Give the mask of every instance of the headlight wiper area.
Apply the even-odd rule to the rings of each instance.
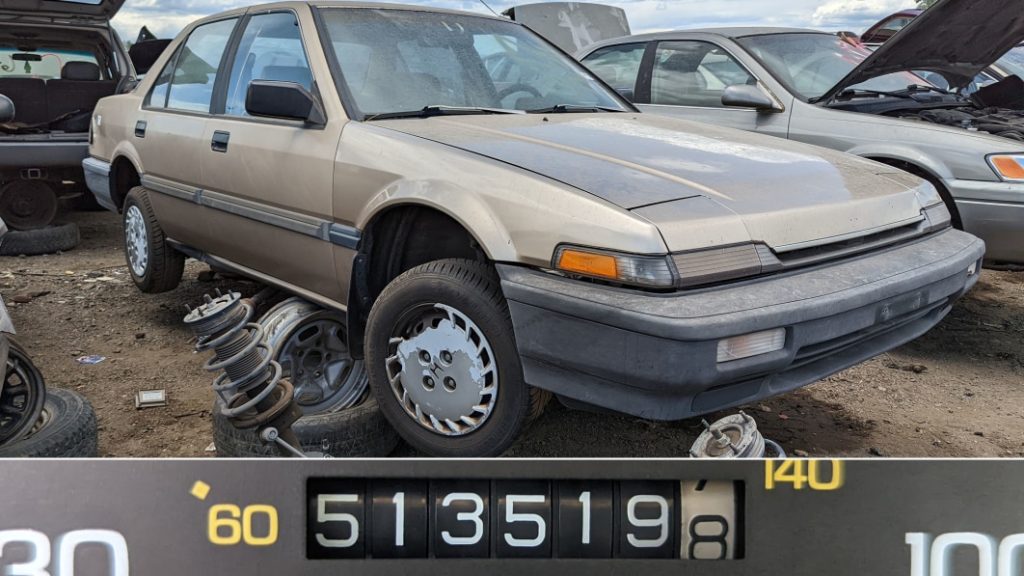
[[[438,116],[473,115],[498,114],[524,114],[522,110],[482,107],[466,107],[442,105],[429,105],[417,110],[387,112],[369,115],[365,117],[366,121],[406,118],[426,118]]]

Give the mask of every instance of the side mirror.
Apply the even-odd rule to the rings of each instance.
[[[320,105],[312,94],[299,84],[291,82],[256,80],[249,84],[246,100],[246,111],[253,116],[296,120],[300,120],[312,125],[322,125],[326,123],[326,117]]]
[[[16,109],[12,100],[4,95],[0,95],[0,124],[6,124],[14,121]]]
[[[633,102],[635,97],[635,93],[634,89],[630,88],[617,88],[616,91],[617,93],[628,101]]]
[[[137,74],[147,74],[152,67],[172,41],[169,39],[157,39],[155,40],[149,40],[137,43],[132,46],[129,51],[129,56]]]
[[[757,86],[742,84],[731,85],[726,87],[722,94],[721,101],[723,105],[727,107],[750,108],[760,111],[773,112],[778,112],[782,111],[772,99]]]

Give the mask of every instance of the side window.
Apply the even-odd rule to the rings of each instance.
[[[168,92],[166,107],[172,109],[209,113],[216,80],[220,63],[237,20],[231,19],[203,25],[193,31],[175,59]],[[163,72],[157,83],[158,88],[163,77]]]
[[[636,82],[647,45],[646,43],[638,43],[606,47],[598,50],[587,56],[583,62],[589,69],[613,88],[617,90],[634,90]]]
[[[299,84],[312,91],[313,79],[308,60],[302,41],[299,24],[293,12],[277,12],[254,16],[250,19],[243,35],[232,67],[225,114],[237,116],[247,116],[245,105],[249,84],[255,80],[283,81]]]
[[[145,107],[163,108],[166,106],[168,90],[170,83],[175,62],[180,49],[170,57],[164,68],[159,75],[145,101]]]
[[[721,96],[727,86],[739,84],[756,84],[756,80],[745,68],[723,49],[711,43],[695,41],[661,42],[657,49],[651,83],[651,104],[708,107],[722,107]]]

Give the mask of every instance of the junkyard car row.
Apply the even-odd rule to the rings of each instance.
[[[834,35],[798,30],[712,30],[631,37],[600,43],[579,55],[592,72],[522,25],[497,17],[390,4],[286,2],[230,11],[189,25],[136,86],[99,101],[92,114],[84,176],[100,204],[123,215],[128,271],[144,293],[173,290],[189,256],[303,298],[268,314],[282,319],[324,308],[334,315],[297,341],[286,367],[306,416],[375,405],[412,447],[433,455],[486,456],[502,454],[553,394],[568,405],[610,410],[661,421],[689,418],[793,390],[908,342],[937,325],[977,280],[984,257],[1019,263],[1024,160],[1011,139],[928,122],[925,116],[971,106],[913,73],[915,69],[944,74],[951,86],[962,86],[1022,39],[1006,23],[998,46],[939,67],[918,47],[919,62],[897,51],[936,18],[963,18],[958,0],[945,0],[869,56]]]

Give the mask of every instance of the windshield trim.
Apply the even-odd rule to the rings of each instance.
[[[383,10],[420,13],[447,14],[502,22],[508,24],[518,26],[557,52],[565,56],[569,64],[604,88],[627,113],[641,113],[638,108],[572,56],[545,38],[521,23],[484,14],[478,14],[460,11],[439,9],[419,9],[400,5],[380,6],[310,5],[319,40],[338,93],[341,98],[343,107],[348,118],[354,121],[365,122],[370,115],[363,112],[356,103],[354,96],[349,89],[333,46],[331,37],[324,20],[324,12],[331,10]]]

